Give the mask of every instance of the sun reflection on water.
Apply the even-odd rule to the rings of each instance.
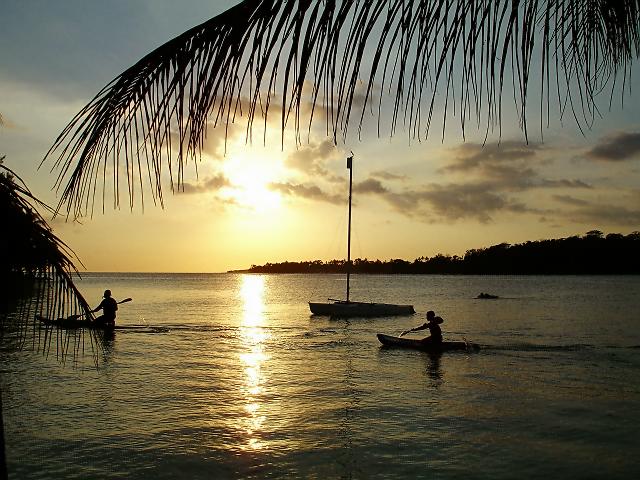
[[[247,436],[247,444],[245,448],[251,450],[259,450],[265,448],[265,443],[261,440],[259,435],[263,428],[266,418],[264,414],[263,394],[266,380],[263,370],[263,363],[269,358],[264,352],[264,343],[268,338],[268,334],[263,328],[265,322],[264,309],[264,300],[265,280],[264,276],[243,275],[240,293],[243,304],[243,317],[241,327],[241,336],[242,342],[248,349],[239,356],[244,367],[245,383],[243,391],[246,416],[243,426]]]

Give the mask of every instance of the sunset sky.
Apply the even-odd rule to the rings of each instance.
[[[359,140],[355,125],[346,141],[335,146],[320,127],[313,128],[310,137],[297,147],[289,130],[281,147],[278,122],[268,124],[264,146],[261,132],[247,145],[242,121],[230,128],[226,146],[222,129],[211,129],[197,176],[193,164],[188,167],[183,193],[173,195],[166,189],[164,210],[146,198],[144,212],[138,199],[132,212],[126,200],[114,211],[111,202],[77,224],[59,218],[52,222],[56,232],[77,254],[88,271],[219,272],[269,262],[341,258],[346,255],[347,197],[348,174],[344,158],[354,152],[354,198],[352,258],[408,259],[440,253],[462,255],[469,248],[581,234],[593,229],[626,234],[640,229],[640,94],[634,86],[621,107],[620,94],[614,97],[610,111],[608,94],[601,99],[602,116],[582,135],[571,115],[553,115],[549,127],[533,129],[527,144],[514,116],[507,113],[501,133],[491,132],[483,148],[484,129],[468,130],[464,142],[457,117],[450,117],[444,140],[436,127],[429,139],[418,142],[400,127],[392,139],[386,131],[378,138],[372,121],[367,123]],[[5,164],[23,178],[35,194],[53,206],[57,203],[51,161],[38,170],[39,163],[63,127],[108,81],[160,44],[232,6],[234,2],[218,0],[112,0],[104,3],[93,0],[4,0],[2,10],[3,23],[0,34],[0,111],[5,123],[0,130],[0,156],[6,155]],[[640,78],[636,67],[633,80]]]

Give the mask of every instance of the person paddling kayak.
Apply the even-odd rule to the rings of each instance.
[[[95,319],[95,324],[100,327],[111,328],[115,327],[116,312],[118,309],[118,304],[115,299],[112,298],[110,290],[105,290],[103,297],[104,297],[100,304],[92,312],[96,312],[102,309],[103,310],[103,314]]]
[[[442,344],[442,333],[441,329],[439,325],[443,323],[444,320],[440,317],[435,315],[435,311],[428,311],[426,315],[427,322],[422,325],[406,331],[402,332],[400,336],[404,336],[406,334],[410,332],[422,330],[429,329],[430,333],[430,336],[423,339],[422,342],[426,344]]]

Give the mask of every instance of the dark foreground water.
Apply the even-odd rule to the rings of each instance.
[[[134,297],[134,301],[120,307],[118,324],[166,327],[119,331],[99,349],[97,369],[87,340],[85,354],[63,364],[56,357],[55,343],[47,357],[33,351],[1,351],[1,382],[9,478],[477,478],[638,478],[640,470],[640,277],[476,277],[454,276],[356,276],[353,282],[353,299],[415,304],[417,316],[344,321],[310,316],[306,302],[341,296],[345,279],[331,275],[305,276],[87,274],[80,284],[85,295],[97,304],[104,288],[112,288],[115,298]],[[484,345],[479,353],[451,353],[433,357],[423,352],[380,348],[375,333],[394,334],[421,323],[428,308],[443,316],[446,339],[467,339]],[[481,291],[501,295],[499,300],[474,300]]]

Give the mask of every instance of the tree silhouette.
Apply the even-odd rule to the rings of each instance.
[[[573,236],[568,238],[530,241],[521,244],[511,245],[504,243],[484,248],[468,250],[463,257],[438,254],[433,257],[420,257],[412,262],[399,259],[394,259],[387,261],[360,259],[354,260],[351,269],[351,273],[368,274],[506,274],[640,274],[640,236],[637,232],[627,235],[612,233],[603,236],[594,236],[592,232],[588,232],[584,237]],[[253,265],[247,270],[252,273],[347,273],[347,262],[342,260],[333,260],[326,262],[316,260],[309,262],[296,262],[268,263],[262,266]]]
[[[229,10],[193,28],[151,52],[104,87],[69,123],[47,154],[58,174],[55,188],[62,189],[58,210],[72,216],[85,215],[106,199],[105,183],[113,182],[114,205],[120,205],[119,171],[124,171],[129,205],[139,198],[144,204],[145,183],[154,202],[162,202],[161,174],[165,163],[174,189],[181,184],[186,162],[199,159],[208,126],[228,125],[242,115],[247,121],[247,139],[251,138],[255,120],[266,123],[269,112],[276,111],[282,132],[291,125],[298,141],[314,119],[320,116],[334,142],[345,139],[352,124],[362,127],[365,116],[374,115],[378,120],[378,135],[385,129],[392,136],[401,125],[417,139],[426,137],[441,103],[444,126],[451,111],[460,118],[463,133],[470,123],[492,130],[501,126],[504,98],[510,89],[523,133],[528,136],[529,86],[533,77],[539,78],[541,123],[555,107],[585,127],[599,114],[596,100],[601,93],[626,90],[633,61],[638,57],[640,41],[640,0],[244,0]],[[389,117],[386,128],[381,119]]]

